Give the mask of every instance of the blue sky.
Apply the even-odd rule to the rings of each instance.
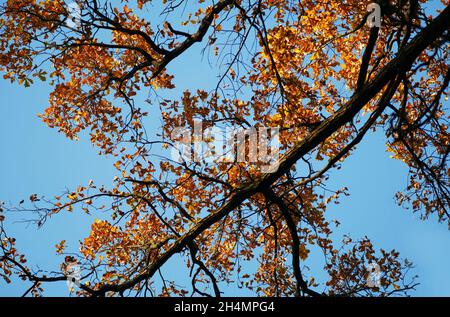
[[[450,244],[450,232],[445,224],[439,224],[433,219],[421,221],[418,216],[396,205],[394,193],[407,185],[407,170],[402,163],[389,158],[382,133],[368,134],[355,153],[343,165],[342,169],[332,173],[330,186],[337,189],[347,185],[351,196],[341,199],[341,204],[329,210],[329,217],[340,220],[341,225],[334,235],[338,240],[348,233],[354,238],[361,238],[367,235],[378,248],[390,249],[394,248],[415,264],[414,274],[419,275],[420,284],[413,296],[450,296],[450,254],[447,249]],[[86,139],[71,141],[44,125],[37,116],[47,105],[50,88],[44,83],[39,83],[29,88],[20,87],[0,79],[0,174],[0,200],[14,204],[34,193],[54,196],[67,188],[73,188],[92,179],[98,184],[111,185],[115,172],[111,159],[98,156],[97,151]],[[40,230],[19,221],[26,217],[22,215],[14,215],[14,223],[8,222],[9,232],[16,236],[20,252],[25,250],[33,267],[49,268],[56,271],[62,258],[56,256],[54,245],[62,239],[66,239],[73,251],[77,246],[77,241],[87,235],[91,223],[96,216],[79,215],[76,211],[70,214],[64,213],[53,218]],[[177,94],[186,88],[202,86],[214,79],[206,62],[200,58],[201,45],[196,45],[184,56],[170,66],[176,71]],[[6,284],[0,280],[0,296],[20,296],[29,285],[21,283]],[[70,295],[64,282],[48,286],[46,296],[65,296]],[[174,258],[165,270],[185,284],[190,283],[183,279],[183,271],[179,270]],[[231,285],[223,290],[227,296],[250,295]],[[322,264],[319,260],[312,259],[308,264],[312,271],[320,271]]]

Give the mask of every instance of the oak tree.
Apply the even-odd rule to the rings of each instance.
[[[6,0],[0,7],[0,69],[5,79],[28,87],[40,79],[53,88],[46,109],[39,115],[43,122],[71,139],[88,138],[104,157],[114,157],[117,174],[110,189],[95,183],[95,179],[48,200],[34,193],[27,203],[12,207],[1,205],[0,276],[8,283],[14,275],[31,284],[26,294],[41,295],[47,283],[66,281],[68,267],[75,264],[81,268],[81,283],[75,290],[79,296],[149,295],[224,295],[223,287],[232,283],[262,296],[349,296],[402,294],[414,288],[415,282],[405,277],[412,263],[402,260],[397,251],[378,250],[367,237],[333,241],[331,234],[339,219],[332,219],[328,211],[348,193],[343,179],[340,191],[327,188],[329,173],[347,159],[368,133],[384,132],[388,151],[409,168],[409,181],[404,190],[396,194],[397,202],[426,217],[449,223],[450,198],[448,157],[450,149],[448,98],[450,75],[450,0],[344,0],[197,0],[129,1],[77,0],[70,4],[61,0]],[[177,144],[170,136],[177,127],[193,129],[197,119],[203,121],[203,127],[279,128],[280,155],[275,171],[264,172],[261,162],[210,160],[173,160],[170,153]],[[78,254],[67,254],[57,273],[44,274],[27,261],[25,250],[18,250],[5,222],[9,211],[35,211],[37,226],[44,226],[54,215],[72,212],[101,215],[102,219],[93,221],[89,236],[80,238]],[[204,59],[209,61],[218,79],[211,87],[177,91],[177,67],[170,66],[194,47],[203,47]],[[161,270],[171,258],[179,259],[178,265],[188,268],[190,284],[179,286],[168,276],[162,276]],[[325,285],[318,283],[306,268],[311,252],[322,252],[325,262],[323,270],[330,277]],[[380,266],[380,284],[367,283],[371,263]],[[372,1],[381,9],[381,24],[373,23]],[[55,245],[58,253],[65,254],[66,240]],[[148,95],[147,102],[137,101]]]

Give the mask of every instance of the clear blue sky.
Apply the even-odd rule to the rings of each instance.
[[[329,217],[340,220],[341,225],[334,235],[338,240],[348,233],[354,238],[361,238],[367,235],[374,243],[377,248],[396,249],[415,264],[414,274],[419,274],[420,287],[411,295],[422,296],[450,296],[450,253],[448,249],[450,242],[450,233],[446,225],[437,223],[433,219],[423,222],[418,216],[397,206],[394,199],[395,192],[404,188],[407,182],[407,171],[402,163],[389,158],[385,147],[382,133],[368,135],[353,156],[346,161],[341,170],[333,173],[330,185],[336,189],[347,186],[352,196],[341,199],[341,204],[329,210]],[[85,139],[70,141],[56,131],[46,127],[37,116],[47,105],[50,88],[44,83],[39,83],[29,88],[18,87],[0,79],[0,200],[14,204],[34,193],[54,196],[67,188],[73,188],[93,178],[97,184],[110,185],[115,173],[111,160],[97,155],[97,150]],[[64,213],[53,218],[40,230],[21,222],[9,223],[9,232],[16,236],[19,250],[25,251],[33,266],[58,271],[63,258],[56,256],[54,245],[62,239],[66,239],[73,251],[77,248],[77,241],[87,235],[91,222],[100,215],[86,216],[75,212],[71,214]],[[206,85],[212,78],[205,78],[206,74],[210,74],[209,67],[200,57],[201,46],[196,45],[190,52],[171,65],[177,76],[177,93],[186,88]],[[16,283],[8,285],[0,280],[0,296],[20,296],[30,284]],[[47,296],[65,296],[70,295],[64,282],[47,286]],[[176,261],[171,261],[165,269],[172,276],[178,278],[181,284],[189,285],[189,281],[183,278],[183,272],[176,265]],[[250,295],[235,287],[231,286],[222,290],[229,296]],[[320,272],[322,268],[321,260],[312,258],[308,265],[312,271]],[[18,221],[26,216],[18,215],[13,218]],[[193,78],[192,73],[200,75]]]

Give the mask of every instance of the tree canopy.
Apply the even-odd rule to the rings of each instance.
[[[12,206],[0,205],[0,274],[7,283],[16,275],[31,284],[26,294],[42,295],[47,283],[66,281],[69,267],[79,265],[82,277],[76,291],[79,296],[149,295],[225,295],[220,287],[231,282],[262,296],[347,296],[403,294],[413,289],[416,281],[405,278],[412,264],[402,259],[397,251],[378,250],[367,237],[333,241],[331,234],[339,219],[332,219],[327,211],[348,194],[344,179],[340,191],[327,188],[330,172],[348,158],[368,133],[384,132],[387,150],[409,168],[409,178],[404,190],[395,194],[399,204],[421,215],[449,225],[450,194],[448,85],[450,80],[450,0],[441,0],[437,9],[426,0],[320,0],[205,0],[121,1],[81,0],[71,3],[60,0],[8,0],[0,6],[0,69],[5,79],[28,87],[40,79],[52,87],[47,108],[39,115],[43,122],[71,139],[88,138],[104,157],[114,157],[117,174],[110,189],[96,183],[94,179],[49,200],[33,193],[27,202]],[[90,236],[80,238],[78,254],[66,254],[59,273],[43,274],[27,262],[26,250],[18,250],[4,223],[9,210],[36,212],[33,219],[40,228],[56,214],[74,212],[103,215],[92,223]],[[273,170],[263,170],[264,162],[252,160],[244,148],[243,160],[200,159],[194,160],[174,160],[171,154],[178,144],[172,133],[180,127],[192,132],[197,121],[201,121],[204,129],[213,127],[249,129],[277,128],[280,155]],[[201,46],[217,77],[212,89],[199,88],[177,92],[177,68],[170,65],[195,46]],[[183,288],[159,272],[172,256],[180,258],[179,265],[189,268],[191,285]],[[311,251],[322,252],[329,281],[321,286],[305,268]],[[380,283],[371,286],[367,281],[373,263],[380,269]],[[381,24],[373,24],[374,5],[381,9]],[[65,254],[66,240],[56,245],[56,253]],[[251,272],[245,263],[257,263],[257,270]]]

